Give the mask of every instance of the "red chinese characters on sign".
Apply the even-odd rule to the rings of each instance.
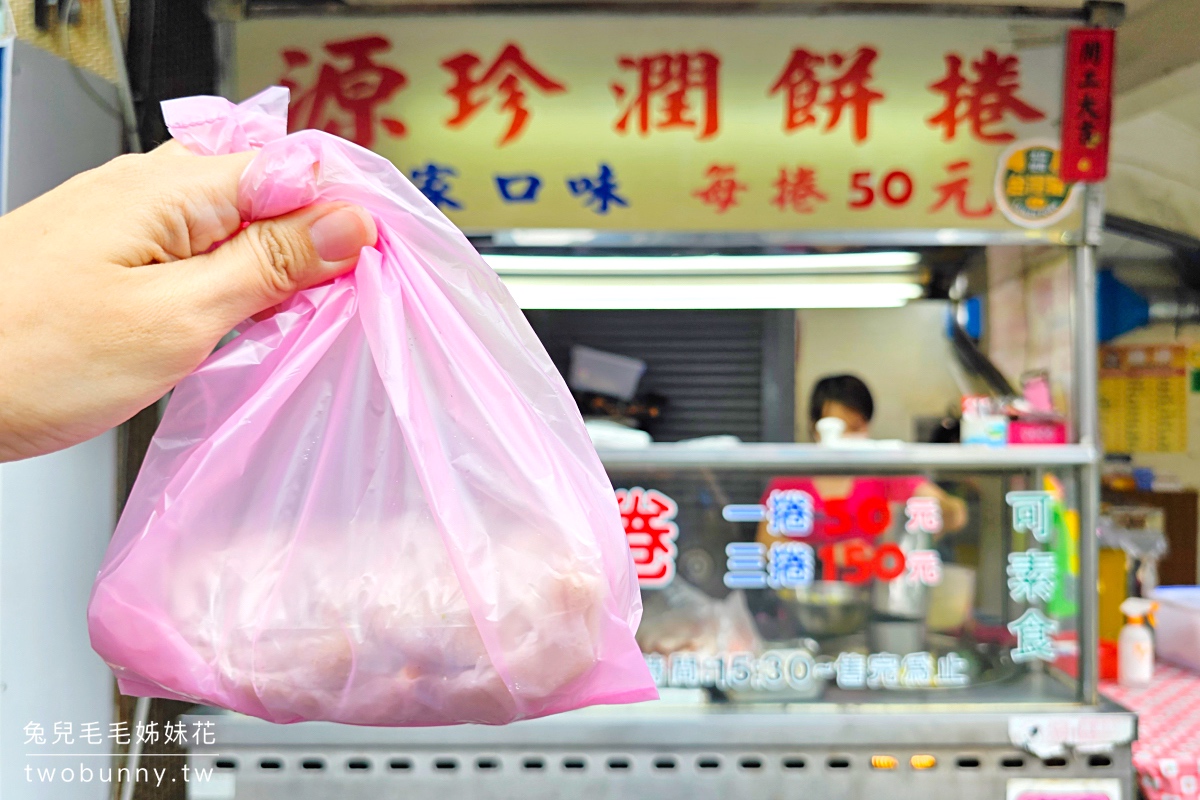
[[[369,149],[375,143],[376,117],[379,107],[407,84],[407,77],[397,70],[374,61],[375,56],[389,50],[392,44],[382,36],[368,36],[355,39],[326,43],[323,48],[331,58],[318,68],[316,79],[310,87],[304,88],[291,74],[296,68],[308,65],[313,60],[307,51],[287,48],[281,52],[287,68],[279,83],[290,90],[292,98],[289,114],[289,131],[312,128],[341,136]],[[377,120],[391,136],[403,136],[406,131],[404,123],[396,118],[381,117]]]
[[[1044,119],[1045,113],[1022,100],[1017,94],[1020,89],[1019,58],[1014,55],[1001,56],[988,48],[981,58],[970,63],[973,79],[963,75],[963,57],[953,53],[944,55],[947,71],[944,77],[929,86],[930,90],[943,96],[943,108],[926,120],[930,125],[941,129],[943,141],[955,140],[960,125],[966,123],[972,135],[982,142],[1003,143],[1013,141],[1016,137],[1011,131],[999,129],[1009,115],[1026,124]]]
[[[1061,178],[1067,182],[1077,181],[1092,182],[1102,180],[1107,176],[1109,140],[1112,106],[1112,78],[1115,38],[1113,29],[1082,28],[1072,30],[1068,33],[1063,108],[1061,164]]]
[[[748,189],[747,185],[737,180],[736,175],[736,166],[730,165],[712,164],[705,173],[709,182],[706,186],[693,192],[693,196],[699,198],[702,203],[713,207],[716,213],[725,213],[729,208],[738,204],[737,194]]]
[[[677,548],[675,542],[679,532],[678,526],[674,521],[678,508],[674,500],[657,490],[636,487],[629,489],[616,489],[616,497],[640,586],[651,588],[667,586],[675,576]]]
[[[859,144],[869,137],[869,118],[871,104],[884,99],[884,94],[870,87],[872,65],[878,56],[877,48],[862,46],[852,55],[833,52],[825,56],[800,48],[793,51],[789,61],[778,78],[768,91],[768,95],[783,94],[785,105],[783,127],[785,132],[790,133],[818,123],[817,109],[825,112],[825,132],[831,131],[837,126],[846,111],[852,120],[852,139]]]
[[[620,69],[633,71],[636,75],[635,88],[631,89],[621,82],[612,82],[611,88],[621,109],[614,129],[623,134],[632,129],[645,136],[653,130],[693,130],[699,140],[710,139],[719,132],[719,56],[709,51],[692,52],[667,52],[638,56],[622,56],[617,60]]]
[[[789,171],[786,167],[780,169],[778,177],[773,185],[777,192],[771,202],[781,211],[789,210],[806,214],[816,211],[815,203],[827,201],[827,196],[819,189],[816,179],[816,170],[810,167],[798,166]]]
[[[446,123],[453,128],[461,128],[475,116],[493,97],[498,100],[500,110],[509,114],[509,124],[499,143],[501,147],[516,140],[524,130],[531,114],[526,104],[527,96],[524,87],[529,86],[545,95],[564,93],[567,88],[563,83],[550,77],[530,63],[517,45],[509,43],[501,51],[495,60],[485,68],[482,59],[475,53],[464,51],[443,61],[442,66],[453,74],[455,82],[445,93],[457,103],[457,111]]]
[[[1021,60],[1001,47],[982,48],[975,52],[934,52],[945,59],[941,76],[926,71],[916,83],[929,105],[916,116],[917,128],[929,126],[916,149],[949,150],[941,178],[897,164],[881,169],[850,169],[846,207],[853,210],[922,208],[941,219],[979,220],[1009,209],[987,186],[976,185],[983,160],[967,161],[941,142],[1005,144],[1025,135],[1023,128],[1048,116],[1026,99],[1042,97],[1027,85],[1022,92]],[[905,75],[891,75],[886,51],[866,43],[837,50],[791,46],[771,53],[772,72],[754,79],[759,89],[734,99],[740,106],[781,103],[783,133],[846,134],[855,146],[870,141],[873,120],[899,98]],[[325,42],[320,53],[295,47],[281,51],[286,67],[280,82],[293,92],[288,129],[317,128],[373,148],[382,136],[403,137],[407,132],[405,122],[389,113],[410,79],[390,64],[393,42],[381,35]],[[538,63],[538,56],[510,39],[493,52],[454,47],[441,51],[436,62],[450,77],[431,88],[449,129],[468,129],[475,120],[494,115],[499,148],[521,141],[535,117],[561,109],[569,88],[558,76],[561,65]],[[713,49],[668,49],[618,55],[611,89],[616,100],[615,133],[640,138],[676,130],[703,143],[721,135],[721,54]],[[773,178],[713,153],[694,183],[675,189],[694,210],[699,205],[730,218],[772,205],[782,214],[817,215],[843,203],[837,187],[844,175],[806,164],[780,162]],[[1081,28],[1070,35],[1064,113],[1062,171],[1076,168],[1098,180],[1105,168],[1111,99],[1112,31]],[[543,179],[526,164],[519,165],[492,177],[504,203],[534,202]],[[429,161],[427,173],[442,176],[423,188],[439,206],[461,209],[461,203],[446,193],[453,166]],[[613,169],[604,161],[598,174],[607,180],[616,206],[630,201],[616,196]],[[567,176],[568,191],[582,198],[585,177]]]
[[[988,200],[972,209],[968,203],[968,195],[970,188],[970,178],[969,173],[971,166],[970,161],[957,161],[946,166],[947,179],[934,187],[937,194],[937,199],[929,210],[931,214],[950,206],[959,216],[970,219],[987,217],[994,212],[993,204]]]

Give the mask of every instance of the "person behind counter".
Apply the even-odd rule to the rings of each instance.
[[[814,544],[870,539],[871,533],[859,529],[860,510],[874,505],[904,505],[913,497],[927,497],[935,500],[941,513],[941,535],[959,530],[967,523],[967,507],[963,500],[948,494],[923,476],[868,477],[827,475],[817,476],[776,477],[767,486],[762,502],[769,507],[772,493],[798,489],[811,497],[813,514],[812,531],[801,538]],[[852,374],[825,376],[815,384],[810,398],[809,411],[810,433],[817,442],[821,441],[821,431],[836,431],[842,439],[869,439],[869,426],[874,413],[874,401],[870,390],[862,380]],[[769,546],[773,542],[787,541],[789,537],[772,532],[770,514],[767,519],[760,523],[757,540]]]

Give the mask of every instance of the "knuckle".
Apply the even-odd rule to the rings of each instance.
[[[93,194],[102,193],[107,197],[128,202],[128,197],[153,183],[145,179],[147,171],[140,154],[122,154],[92,169],[77,173],[63,184],[79,191],[89,192]]]
[[[130,181],[147,177],[151,165],[146,163],[146,158],[144,154],[129,153],[120,155],[108,162],[108,167]]]
[[[254,228],[250,240],[268,288],[276,292],[289,292],[295,288],[297,272],[310,258],[310,246],[306,236],[292,227],[276,222],[265,222]]]

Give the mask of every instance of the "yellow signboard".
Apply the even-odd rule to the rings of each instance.
[[[1057,240],[1080,225],[1081,190],[1057,178],[1057,147],[1065,25],[1054,21],[898,16],[809,17],[776,15],[700,16],[513,13],[504,15],[274,18],[236,24],[232,88],[241,98],[280,82],[292,90],[292,128],[315,127],[339,134],[388,157],[459,225],[468,230],[555,228],[663,231],[930,230],[1027,231],[1032,238]]]
[[[1125,453],[1184,452],[1187,448],[1187,348],[1183,345],[1163,345],[1127,346],[1107,345],[1100,348],[1100,370],[1099,393],[1102,439],[1107,452]]]

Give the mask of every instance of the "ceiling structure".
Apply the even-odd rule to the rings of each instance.
[[[1109,212],[1200,238],[1200,0],[1151,0],[1135,5],[1117,34],[1118,54],[1115,85],[1116,97],[1110,176],[1107,192]]]

